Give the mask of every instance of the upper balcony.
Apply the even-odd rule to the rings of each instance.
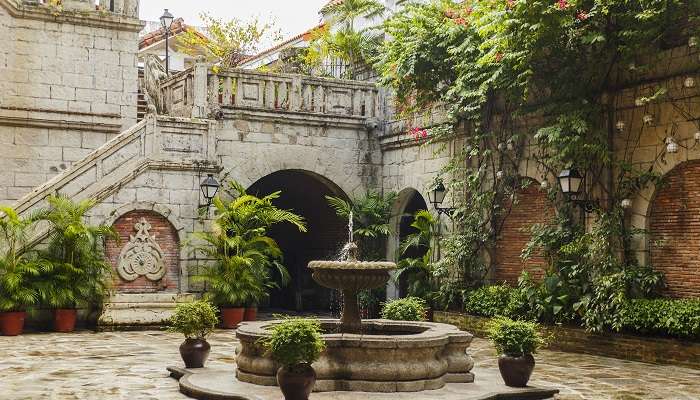
[[[364,123],[369,122],[378,123],[384,119],[384,98],[375,84],[366,82],[330,79],[297,75],[264,73],[256,71],[238,69],[220,70],[199,62],[196,66],[171,77],[161,85],[166,114],[174,117],[227,119],[241,113],[285,114],[289,118],[299,117],[309,120],[334,120],[338,123]]]

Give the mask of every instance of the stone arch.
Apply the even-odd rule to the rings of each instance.
[[[653,267],[664,274],[666,283],[665,294],[671,297],[700,297],[700,160],[693,160],[678,164],[665,175],[662,184],[651,197],[647,209],[647,217],[649,260]]]
[[[542,278],[546,265],[546,260],[538,255],[525,262],[520,257],[522,251],[530,239],[530,229],[534,224],[547,222],[547,220],[555,215],[555,211],[547,198],[546,192],[542,190],[539,182],[531,178],[526,178],[530,183],[516,192],[516,204],[509,203],[504,206],[509,211],[500,222],[502,226],[492,257],[491,270],[491,275],[496,282],[506,282],[512,285],[516,284],[522,271],[526,270],[530,272],[537,278]]]
[[[334,196],[349,199],[344,191],[331,180],[319,174],[307,170],[292,169],[276,171],[259,179],[247,188],[250,194],[262,196],[278,191],[282,192],[279,199],[275,202],[278,207],[292,210],[307,219],[308,233],[301,233],[289,224],[281,224],[274,226],[268,234],[277,241],[284,253],[284,263],[293,278],[288,287],[271,292],[270,306],[274,308],[294,309],[298,311],[311,310],[327,311],[331,309],[332,296],[330,291],[317,285],[311,278],[311,272],[307,267],[308,262],[315,259],[334,259],[347,239],[347,223],[339,219],[326,201],[325,196]]]
[[[423,195],[415,188],[409,187],[400,191],[393,207],[390,225],[392,229],[391,239],[387,241],[387,259],[398,261],[403,257],[399,252],[399,247],[402,240],[413,231],[410,225],[412,222],[412,216],[417,211],[423,209],[428,210],[428,205]],[[396,298],[405,295],[405,288],[402,282],[391,279],[386,293],[389,298]],[[417,253],[411,256],[419,256]]]
[[[148,231],[144,232],[154,237],[165,270],[162,278],[153,281],[142,275],[134,280],[125,280],[119,273],[115,273],[115,285],[119,293],[179,293],[187,290],[183,276],[181,246],[183,229],[178,229],[169,218],[170,212],[165,215],[161,211],[166,211],[165,207],[148,206],[133,204],[120,209],[107,219],[107,223],[115,229],[119,239],[108,239],[105,246],[106,254],[108,260],[116,270],[119,263],[122,251],[130,245],[132,237],[137,234],[136,229],[141,221],[146,221],[148,225]]]

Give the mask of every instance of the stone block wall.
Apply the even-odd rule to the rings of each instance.
[[[12,202],[90,153],[112,137],[135,123],[138,85],[136,55],[138,48],[138,32],[142,25],[136,18],[110,12],[96,12],[93,7],[79,12],[67,6],[63,11],[56,11],[47,6],[19,4],[3,0],[0,4],[0,37],[4,38],[0,50],[0,143],[6,150],[0,156],[0,169],[4,172],[1,178],[0,203]]]

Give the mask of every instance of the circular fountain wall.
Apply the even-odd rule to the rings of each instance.
[[[313,367],[317,375],[316,391],[409,392],[442,388],[447,382],[472,382],[474,377],[471,372],[473,361],[466,351],[473,337],[451,325],[437,323],[378,320],[362,321],[362,333],[335,333],[340,331],[340,321],[328,319],[321,322],[327,347]],[[237,359],[237,377],[240,381],[269,386],[277,385],[276,374],[280,365],[265,353],[260,341],[270,335],[268,328],[281,321],[264,321],[243,324],[236,333],[240,343]]]

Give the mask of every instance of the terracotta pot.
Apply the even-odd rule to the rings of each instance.
[[[20,312],[6,312],[0,313],[0,332],[5,336],[17,336],[22,334],[26,315],[26,312],[22,311]]]
[[[222,327],[225,329],[233,329],[237,328],[239,324],[243,321],[245,310],[245,308],[221,308],[222,322]]]
[[[180,345],[179,349],[181,356],[185,364],[186,368],[203,368],[204,365],[209,355],[211,347],[207,341],[203,339],[187,339]]]
[[[307,400],[313,389],[316,379],[316,374],[313,368],[308,364],[299,364],[292,366],[282,366],[277,372],[277,382],[284,396],[285,400]]]
[[[73,332],[75,328],[77,316],[77,310],[73,309],[55,309],[54,312],[54,330],[57,332],[66,333]]]
[[[506,386],[515,387],[526,387],[535,366],[535,362],[534,357],[530,354],[518,357],[514,357],[506,355],[501,355],[498,360],[499,370]]]
[[[257,307],[248,307],[245,309],[244,316],[244,321],[256,321],[257,317]]]

